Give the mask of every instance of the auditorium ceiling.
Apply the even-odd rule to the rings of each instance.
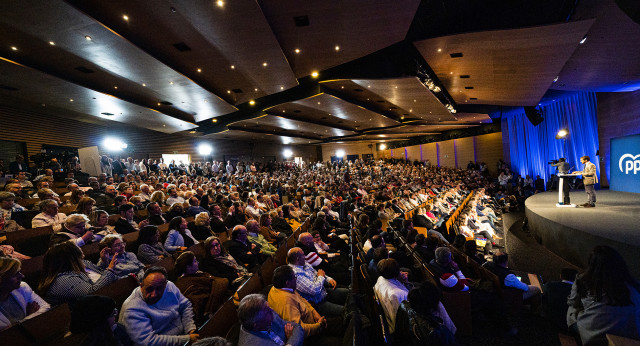
[[[627,16],[612,0],[559,1],[555,0],[504,1],[362,0],[304,1],[294,0],[176,0],[172,1],[88,0],[3,0],[0,5],[0,103],[27,109],[42,107],[60,116],[92,123],[120,123],[161,132],[210,139],[231,139],[294,144],[342,142],[388,142],[440,134],[445,131],[478,127],[498,120],[502,111],[514,107],[538,105],[548,93],[564,91],[631,91],[640,88],[640,25]]]

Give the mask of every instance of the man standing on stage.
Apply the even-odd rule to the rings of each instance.
[[[588,202],[582,205],[582,206],[587,208],[591,207],[595,207],[596,198],[594,185],[598,182],[596,171],[596,166],[590,160],[589,156],[583,156],[579,159],[584,166],[583,171],[579,171],[572,173],[574,174],[583,176],[583,181],[588,198]]]

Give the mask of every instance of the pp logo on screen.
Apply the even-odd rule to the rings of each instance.
[[[640,172],[640,154],[634,156],[628,153],[621,156],[619,161],[619,165],[620,171],[626,174],[633,172],[634,175]]]

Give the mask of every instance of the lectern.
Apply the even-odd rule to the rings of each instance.
[[[569,189],[564,185],[569,183],[564,179],[567,178],[573,177],[576,175],[570,174],[560,173],[562,174],[558,174],[559,179],[558,192],[558,202],[555,207],[578,207],[574,204],[570,204]],[[566,188],[566,195],[563,199],[563,192]]]

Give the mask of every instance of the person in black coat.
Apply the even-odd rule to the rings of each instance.
[[[249,278],[252,275],[240,264],[223,248],[219,238],[212,236],[205,240],[204,244],[205,250],[205,257],[199,263],[199,269],[217,277],[228,278],[230,289],[234,291],[238,288],[245,279]]]
[[[144,220],[138,225],[134,226],[135,222],[133,221],[134,211],[134,206],[129,203],[120,206],[119,208],[120,218],[116,221],[115,226],[115,231],[120,234],[125,234],[134,232],[138,231],[141,226],[145,226],[148,221]]]
[[[545,283],[543,287],[542,304],[544,313],[551,322],[562,331],[567,331],[567,321],[566,317],[568,308],[567,299],[571,292],[571,289],[577,273],[576,269],[566,268],[561,269],[561,281],[552,281]]]
[[[215,204],[210,207],[210,227],[214,233],[227,233],[227,228],[222,217],[220,205]]]
[[[234,227],[232,234],[232,240],[225,242],[225,248],[234,259],[241,265],[250,270],[254,268],[257,264],[261,262],[259,253],[260,251],[260,246],[247,241],[247,230],[245,226],[239,225]]]
[[[245,213],[244,215],[244,210],[239,202],[234,202],[232,206],[229,209],[229,214],[225,217],[224,222],[225,226],[229,229],[233,229],[236,225],[243,225],[247,220]]]
[[[150,225],[156,225],[156,226],[164,224],[168,222],[166,218],[163,216],[161,207],[160,206],[157,202],[152,202],[148,204],[146,208],[148,212],[148,216],[147,220]]]

